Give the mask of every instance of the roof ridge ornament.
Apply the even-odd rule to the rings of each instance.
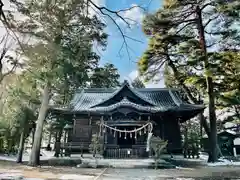
[[[127,98],[125,95],[121,101],[125,102],[129,102],[128,98]]]
[[[123,85],[124,87],[125,85],[129,86],[129,82],[126,80],[124,80]]]

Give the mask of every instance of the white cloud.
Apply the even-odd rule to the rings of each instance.
[[[92,0],[92,3],[93,1],[96,5],[100,6],[104,6],[106,4],[105,0]]]
[[[160,80],[156,82],[152,81],[145,83],[144,83],[147,88],[163,88],[165,87],[164,82],[163,78],[162,80],[161,78]],[[140,77],[139,72],[137,70],[133,70],[127,77],[124,78],[128,80],[131,82],[136,78],[138,77],[143,81],[144,78],[142,77]]]
[[[136,4],[132,4],[130,10],[124,11],[121,13],[120,14],[126,22],[130,24],[130,26],[138,25],[141,24],[142,20],[144,16],[144,12],[143,9],[142,9]],[[121,18],[117,18],[116,22],[120,25],[127,25]]]
[[[156,83],[154,82],[149,82],[144,85],[148,88],[165,88],[164,80],[160,80],[160,81]]]
[[[139,76],[139,74],[137,70],[134,70],[128,75],[130,80],[132,81],[133,80]]]
[[[106,4],[105,0],[92,0],[93,3],[100,7],[106,6],[104,5]],[[98,10],[94,7],[90,7],[92,8],[88,8],[90,9],[88,10],[90,15],[98,15],[97,11],[98,13]]]

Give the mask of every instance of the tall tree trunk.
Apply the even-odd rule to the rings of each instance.
[[[51,151],[51,143],[52,133],[52,129],[50,129],[49,132],[48,143],[47,147],[47,151]]]
[[[214,88],[212,76],[211,78],[206,72],[206,82],[207,86],[208,102],[209,111],[210,131],[210,142],[211,156],[209,156],[209,162],[216,162],[218,158],[217,147],[217,125],[216,121],[215,104]],[[197,25],[199,36],[200,46],[202,50],[204,58],[204,69],[205,71],[209,71],[210,69],[210,65],[208,61],[206,45],[204,30],[204,28],[202,20],[202,12],[199,6],[198,5],[196,9],[197,21]]]
[[[51,144],[52,132],[51,131],[49,133],[48,142],[49,146]]]
[[[25,137],[25,130],[24,128],[21,134],[19,146],[18,151],[17,158],[16,162],[18,163],[22,163],[22,158],[24,149]]]
[[[58,137],[58,132],[59,131],[55,130],[55,135],[54,140],[55,138],[54,145],[54,150],[53,148],[54,152],[56,150],[56,146]]]
[[[188,127],[187,123],[187,121],[184,126],[184,158],[187,158],[188,152],[187,154],[188,148],[188,129],[187,125]]]
[[[35,132],[36,128],[33,128],[31,134],[32,132],[32,146],[33,148],[34,140]]]
[[[1,137],[0,139],[0,153],[3,153],[4,151],[3,143],[4,143],[3,139]]]
[[[58,133],[56,144],[55,154],[54,155],[55,157],[59,157],[60,151],[60,146],[62,134],[62,129],[60,129]]]
[[[187,96],[190,102],[194,104],[198,104],[198,100],[192,95],[190,90],[189,89],[184,83],[184,79],[181,78],[177,69],[173,62],[172,62],[170,58],[168,60],[168,65],[170,66],[173,71],[174,76],[179,83],[181,87]],[[199,120],[203,127],[205,132],[207,135],[209,140],[209,144],[211,144],[211,139],[210,141],[211,135],[210,136],[211,129],[210,131],[209,125],[206,119],[201,112],[198,117],[199,117]],[[218,155],[222,156],[222,154],[220,149],[217,143],[216,147],[217,146]],[[209,159],[212,159],[211,155],[213,154],[209,153]]]
[[[42,136],[44,121],[46,117],[47,112],[49,103],[49,98],[50,94],[49,89],[49,85],[50,84],[46,83],[43,94],[41,107],[39,113],[37,122],[36,129],[34,137],[34,141],[33,146],[31,152],[30,158],[28,164],[28,165],[32,166],[36,166],[39,165],[40,161],[40,152]]]

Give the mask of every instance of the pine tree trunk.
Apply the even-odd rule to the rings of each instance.
[[[49,146],[51,144],[52,132],[50,130],[49,135],[48,142]]]
[[[171,60],[169,58],[168,63],[169,67],[170,66],[173,71],[174,76],[179,83],[182,88],[187,96],[191,103],[196,104],[198,103],[197,99],[192,96],[191,92],[188,87],[184,84],[184,80],[180,78],[179,74],[177,69]],[[210,131],[209,125],[206,119],[201,112],[199,115],[200,124],[201,123],[204,129],[204,130],[208,137],[209,142],[210,146],[212,142],[211,139],[211,133],[210,135],[211,129]],[[216,144],[217,150],[217,155],[222,156],[221,149],[220,149],[218,144]],[[212,153],[209,153],[209,160],[213,159],[212,158]]]
[[[210,148],[212,157],[209,157],[209,162],[216,162],[218,158],[217,149],[217,124],[216,120],[214,96],[212,78],[207,78],[208,93],[209,101],[209,111],[210,129]]]
[[[54,140],[55,138],[54,145],[54,150],[53,148],[54,152],[56,150],[56,146],[57,142],[56,144],[58,136],[58,132],[59,131],[55,130],[55,135]]]
[[[47,150],[46,148],[47,151],[51,151],[51,141],[52,135],[52,131],[50,129],[48,140]]]
[[[0,142],[0,153],[3,153],[4,151],[3,143],[4,143],[3,139],[1,137]]]
[[[209,111],[210,131],[210,145],[211,155],[208,160],[210,162],[216,162],[218,158],[217,137],[217,125],[216,121],[215,104],[214,88],[212,76],[211,78],[207,73],[206,76],[207,92],[209,101],[208,103]],[[209,70],[209,64],[207,56],[206,42],[205,39],[204,28],[202,20],[202,12],[199,6],[197,6],[196,10],[197,20],[197,24],[199,36],[200,46],[202,50],[204,58],[204,70],[207,71]]]
[[[32,148],[33,146],[34,142],[35,130],[37,129],[33,128],[32,131]]]
[[[20,141],[19,145],[17,158],[16,162],[18,163],[22,163],[22,158],[24,149],[25,137],[25,130],[23,130],[21,134]]]
[[[187,151],[188,153],[188,128],[187,121],[184,127],[184,158],[185,158],[189,157],[186,155],[188,155]]]
[[[56,147],[54,156],[57,157],[59,157],[60,151],[60,146],[62,134],[62,130],[59,130],[56,143]]]
[[[49,101],[49,84],[47,83],[44,88],[44,90],[43,94],[41,107],[39,113],[38,119],[37,122],[36,129],[34,137],[34,141],[33,146],[31,152],[30,158],[28,164],[28,165],[32,166],[36,166],[39,165],[40,161],[40,154],[41,144],[43,128],[45,118],[47,113]]]

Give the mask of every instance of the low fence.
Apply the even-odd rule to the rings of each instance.
[[[140,147],[124,148],[118,148],[120,147],[111,148],[107,147],[104,153],[104,158],[115,159],[127,159],[144,158],[148,158],[150,153],[148,152],[146,152],[146,147]]]
[[[151,153],[146,151],[146,145],[134,145],[131,147],[120,147],[117,145],[106,145],[105,148],[103,156],[104,158],[113,159],[127,159],[144,158],[148,158]],[[60,145],[61,153],[65,152],[67,152],[67,154],[71,154],[75,152],[82,153],[87,150],[88,152],[89,148],[89,143],[81,142],[70,142],[68,143],[60,143]]]

